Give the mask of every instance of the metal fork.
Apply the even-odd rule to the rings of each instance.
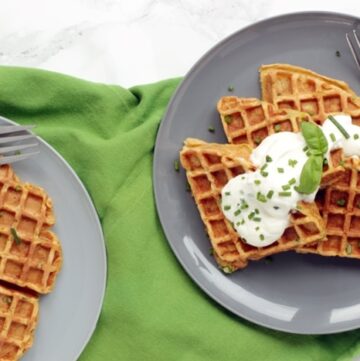
[[[18,126],[20,125],[0,125],[0,165],[12,163],[29,158],[30,157],[39,153],[38,146],[39,144],[36,139],[36,135],[30,131],[35,125]],[[0,120],[8,121],[8,119],[0,116]]]
[[[360,70],[360,41],[355,29],[353,29],[352,32],[352,36],[353,40],[351,39],[351,35],[348,34],[350,33],[346,33],[346,39],[351,52],[359,70]]]

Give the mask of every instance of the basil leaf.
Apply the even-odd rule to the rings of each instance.
[[[323,165],[323,157],[319,155],[311,155],[305,163],[300,176],[300,181],[299,186],[295,188],[299,193],[310,194],[314,192],[320,184],[321,179],[322,175]]]
[[[323,133],[319,126],[313,123],[307,122],[302,122],[301,125],[301,131],[304,138],[308,147],[310,148],[312,154],[324,154],[327,152],[328,148],[328,144],[326,138]]]

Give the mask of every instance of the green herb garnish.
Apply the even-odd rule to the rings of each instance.
[[[289,166],[293,167],[294,168],[298,162],[298,161],[293,159],[289,159],[288,162]]]
[[[281,131],[281,125],[280,124],[276,124],[274,127],[274,129],[276,133]]]
[[[330,137],[333,142],[337,141],[336,140],[336,138],[334,134],[332,133],[330,133]]]
[[[278,192],[278,195],[282,197],[290,197],[291,196],[291,192]]]
[[[271,156],[267,155],[266,156],[265,160],[266,158],[266,162],[271,162],[272,160]]]
[[[254,217],[253,220],[255,222],[260,222],[261,220],[261,218],[259,217]]]
[[[229,205],[225,205],[224,208],[225,212],[226,211],[231,209],[231,206]]]
[[[337,49],[335,53],[336,57],[341,57],[341,54],[339,50],[338,51]]]
[[[215,128],[212,126],[211,125],[208,129],[209,132],[214,133],[215,132]]]
[[[228,89],[229,92],[233,92],[234,90],[234,86],[230,85],[229,84]]]
[[[346,204],[346,200],[344,199],[338,199],[336,202],[337,205],[342,207]]]
[[[22,241],[21,240],[17,233],[16,229],[14,228],[10,228],[10,231],[13,238],[16,244],[16,245],[20,245]]]
[[[259,137],[255,137],[254,140],[255,144],[259,145],[260,144],[262,139]]]
[[[230,266],[225,266],[223,267],[222,268],[223,272],[227,274],[229,274],[233,272],[234,272],[234,268]]]
[[[297,179],[293,178],[289,180],[289,185],[292,185],[296,183],[296,180]]]
[[[14,155],[21,155],[22,154],[20,150],[18,150],[14,152]]]
[[[232,119],[231,115],[225,115],[224,118],[225,123],[227,124],[231,124],[232,120]]]
[[[331,122],[335,125],[345,138],[345,139],[349,139],[350,137],[350,136],[339,122],[331,115],[328,116],[330,117],[328,117]]]
[[[261,181],[260,180],[256,180],[254,181],[255,185],[260,185],[261,183]]]
[[[266,197],[269,199],[271,199],[274,193],[274,192],[275,191],[271,190],[267,193]]]
[[[285,191],[290,189],[291,188],[290,185],[282,185],[282,189]]]
[[[309,157],[304,165],[301,173],[299,186],[295,188],[299,193],[310,194],[316,190],[320,184],[323,168],[323,160],[328,148],[328,143],[320,127],[310,122],[303,122],[301,125],[301,131],[309,150],[307,154]]]
[[[261,171],[260,174],[264,177],[266,178],[267,177],[269,173],[264,171]]]
[[[284,168],[277,168],[278,173],[284,173]]]
[[[177,172],[179,172],[180,168],[179,164],[179,160],[174,160],[174,170]]]
[[[257,199],[259,202],[266,203],[267,201],[266,196],[260,192],[258,192],[257,195]]]
[[[230,195],[230,192],[225,192],[225,195],[228,196]]]
[[[15,189],[16,192],[20,192],[22,189],[23,188],[19,185],[17,185],[16,184]]]
[[[248,219],[251,220],[255,217],[255,212],[251,212],[248,216]]]
[[[263,234],[259,234],[261,235],[259,237],[262,242],[265,238]]]
[[[339,162],[339,164],[340,166],[345,167],[345,161],[341,159]]]
[[[359,134],[354,134],[353,138],[354,136],[354,140],[360,139],[359,138]]]
[[[236,216],[240,215],[241,211],[239,208],[238,211],[237,209],[234,213],[234,216]]]

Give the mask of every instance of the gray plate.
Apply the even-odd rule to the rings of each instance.
[[[193,200],[185,190],[185,176],[183,171],[179,173],[174,172],[173,163],[186,137],[194,137],[213,142],[226,142],[215,107],[218,99],[222,96],[228,94],[227,87],[232,84],[235,88],[234,94],[247,97],[260,97],[258,71],[259,65],[277,62],[299,65],[348,82],[355,91],[360,92],[360,75],[345,43],[345,33],[354,28],[360,29],[360,19],[335,13],[311,12],[285,15],[260,22],[244,29],[227,38],[212,49],[192,68],[173,97],[159,131],[155,150],[154,171],[155,195],[160,219],[170,245],[186,272],[207,294],[232,312],[253,322],[271,328],[295,333],[312,334],[333,333],[360,327],[360,287],[356,286],[360,277],[360,261],[322,257],[314,255],[300,255],[290,252],[274,256],[274,263],[267,264],[263,261],[253,262],[244,270],[225,277],[217,268],[209,252],[210,246]],[[216,131],[213,135],[207,130],[209,126],[215,126]],[[334,55],[339,49],[341,57]]]
[[[28,159],[14,164],[15,171],[23,181],[32,182],[44,188],[53,200],[56,219],[56,224],[53,228],[59,237],[63,250],[64,263],[52,293],[41,297],[39,326],[36,331],[34,345],[21,360],[26,361],[75,361],[83,350],[95,328],[102,304],[105,289],[106,271],[106,258],[105,245],[100,224],[94,207],[88,193],[75,173],[64,159],[47,143],[40,139],[40,154]],[[0,118],[0,125],[7,124],[4,120]]]

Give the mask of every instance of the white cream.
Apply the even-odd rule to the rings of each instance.
[[[222,209],[227,219],[232,222],[237,232],[245,242],[256,247],[264,247],[273,243],[280,238],[289,223],[289,213],[296,208],[298,202],[303,200],[310,202],[314,200],[317,190],[310,195],[300,194],[293,188],[299,185],[300,176],[304,165],[308,158],[305,148],[306,144],[301,133],[281,132],[268,137],[252,152],[251,159],[254,165],[258,167],[256,171],[240,175],[230,180],[222,190]],[[334,117],[351,137],[347,140],[336,126],[328,118],[321,128],[328,142],[329,148],[327,157],[332,149],[343,148],[346,156],[360,156],[360,127],[351,123],[351,117],[344,115],[339,115]]]

